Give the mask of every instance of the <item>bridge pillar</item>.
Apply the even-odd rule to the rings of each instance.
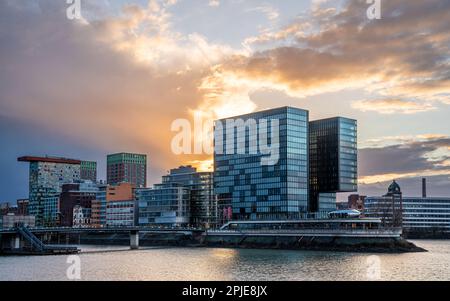
[[[130,249],[135,250],[135,249],[139,249],[139,231],[131,231],[130,234]]]
[[[15,250],[20,249],[21,247],[21,240],[20,235],[15,235],[11,241],[11,248]]]

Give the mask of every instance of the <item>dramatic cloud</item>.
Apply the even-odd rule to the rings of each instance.
[[[449,59],[450,25],[443,20],[450,20],[450,2],[439,0],[422,1],[418,0],[407,1],[395,0],[383,2],[382,20],[369,21],[366,16],[367,1],[353,0],[346,2],[342,9],[320,7],[321,1],[317,2],[313,11],[314,18],[303,17],[279,31],[265,32],[259,36],[246,39],[245,46],[263,50],[248,56],[235,57],[221,65],[220,82],[224,76],[233,78],[238,83],[246,79],[281,90],[291,96],[302,97],[346,89],[362,89],[372,94],[379,95],[381,100],[360,102],[354,107],[365,110],[377,110],[385,114],[388,106],[400,105],[396,113],[424,112],[433,108],[437,102],[448,104],[450,100],[450,63]],[[282,46],[273,48],[274,44]]]
[[[431,196],[447,196],[450,185],[450,136],[431,134],[412,137],[383,137],[370,141],[371,146],[360,149],[359,154],[359,193],[365,195],[381,195],[385,193],[389,184],[395,179],[401,185],[404,195],[409,196],[417,196],[421,195],[421,178],[426,177],[428,181],[428,194]]]
[[[407,178],[425,176],[450,175],[450,167],[448,163],[450,159],[450,137],[444,137],[436,135],[429,135],[406,141],[404,138],[400,144],[385,145],[378,147],[372,147],[364,148],[359,151],[359,170],[360,182],[364,184],[371,184],[401,178]]]
[[[203,168],[211,167],[210,156],[174,156],[170,149],[172,121],[179,118],[192,119],[193,113],[212,119],[254,111],[260,105],[250,99],[255,92],[277,91],[297,100],[330,92],[362,91],[351,106],[368,114],[375,112],[386,114],[414,114],[449,105],[450,69],[449,46],[450,38],[450,2],[442,0],[395,0],[383,1],[382,20],[369,21],[366,16],[367,2],[360,0],[339,1],[344,5],[336,5],[336,1],[313,0],[311,11],[300,13],[295,20],[285,20],[281,6],[269,1],[254,7],[244,6],[243,2],[236,1],[226,6],[240,9],[243,17],[248,18],[256,15],[267,22],[231,46],[220,39],[221,32],[208,37],[190,28],[183,33],[172,24],[189,13],[172,16],[182,1],[168,0],[151,0],[145,5],[126,4],[122,7],[110,1],[83,0],[83,20],[71,21],[66,18],[66,1],[42,0],[0,1],[0,119],[2,125],[11,124],[0,132],[2,141],[10,145],[8,158],[26,154],[27,149],[38,154],[76,155],[95,154],[95,158],[108,152],[131,151],[149,153],[150,183],[156,182],[164,171],[177,165],[191,162]],[[381,144],[375,140],[379,132],[373,131],[371,144],[361,150],[361,181],[373,186],[378,181],[392,177],[404,178],[422,174],[447,176],[450,163],[447,136],[397,139],[395,143]],[[212,0],[204,3],[203,10],[212,13],[226,8],[218,1]],[[237,15],[227,15],[223,27],[225,31]],[[0,181],[2,193],[6,188],[6,181]],[[276,98],[268,106],[278,106]],[[29,136],[40,137],[39,142]],[[278,23],[285,25],[275,30]],[[8,173],[15,169],[9,165]]]
[[[174,156],[169,148],[172,135],[170,130],[172,121],[178,118],[191,118],[189,109],[194,109],[203,101],[203,95],[198,88],[210,65],[215,63],[230,48],[209,44],[200,35],[193,35],[183,38],[169,30],[170,24],[168,14],[164,7],[152,0],[146,8],[126,6],[122,17],[84,22],[74,22],[66,19],[64,2],[44,1],[21,1],[19,5],[11,1],[0,1],[0,63],[2,70],[0,77],[1,100],[0,105],[0,115],[20,121],[26,121],[43,130],[50,129],[81,144],[95,146],[108,152],[122,151],[126,150],[149,153],[151,173],[159,176],[169,167],[183,163],[188,159]]]
[[[437,197],[448,197],[448,189],[450,182],[450,177],[447,175],[440,175],[436,176],[426,176],[427,182],[427,195]],[[403,195],[406,196],[417,197],[422,195],[422,175],[417,177],[403,178],[397,179],[397,182],[401,187]],[[393,181],[390,179],[384,182],[378,182],[370,185],[364,184],[359,184],[359,192],[361,195],[376,196],[384,195],[387,191],[388,187]],[[341,200],[346,200],[345,198],[341,198]]]
[[[413,114],[421,112],[429,111],[434,109],[432,105],[428,103],[424,102],[420,102],[408,100],[394,99],[375,99],[371,100],[364,100],[353,102],[352,107],[359,110],[364,111],[362,112],[373,111],[378,112],[382,114]]]

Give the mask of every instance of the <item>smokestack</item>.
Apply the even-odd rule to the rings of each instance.
[[[422,197],[425,198],[427,197],[426,186],[426,178],[422,178]]]

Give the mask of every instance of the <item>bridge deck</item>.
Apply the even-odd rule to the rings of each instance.
[[[29,228],[29,231],[35,234],[52,233],[72,233],[76,234],[81,233],[128,233],[132,232],[153,233],[175,233],[189,235],[196,231],[204,232],[200,230],[186,229],[160,229],[137,227],[121,227],[119,228]],[[13,234],[18,231],[15,229],[0,229],[0,234]]]

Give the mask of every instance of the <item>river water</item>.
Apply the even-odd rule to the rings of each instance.
[[[276,250],[227,249],[203,248],[151,248],[134,251],[121,247],[104,247],[82,246],[82,252],[79,256],[80,262],[81,280],[177,280],[184,281],[207,280],[276,280],[441,280],[450,280],[450,240],[417,240],[413,243],[430,251],[425,253],[385,254]],[[70,265],[67,261],[69,256],[24,256],[0,257],[0,280],[68,280],[67,271]]]

